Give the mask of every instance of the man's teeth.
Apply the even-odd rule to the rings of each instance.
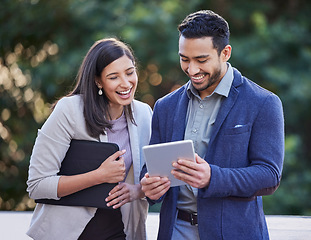
[[[130,93],[131,89],[132,88],[128,89],[127,91],[122,91],[118,93],[125,95],[129,93]]]
[[[195,80],[199,80],[203,78],[204,78],[205,75],[202,75],[198,77],[193,77],[191,78]]]

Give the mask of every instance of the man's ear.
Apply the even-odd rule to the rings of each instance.
[[[222,50],[221,54],[221,58],[223,62],[226,62],[230,59],[231,55],[232,48],[231,45],[226,45],[224,49]]]

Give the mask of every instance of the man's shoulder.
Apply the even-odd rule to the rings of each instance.
[[[237,88],[241,94],[242,93],[243,93],[253,98],[259,97],[260,98],[264,97],[264,98],[270,95],[275,95],[274,93],[267,89],[250,79],[245,76],[244,76],[236,69],[234,69],[234,77],[233,86]]]
[[[172,104],[177,101],[178,101],[180,97],[184,94],[186,94],[187,87],[189,84],[189,82],[187,82],[187,83],[178,88],[162,97],[157,100],[157,102],[166,103],[172,103]]]

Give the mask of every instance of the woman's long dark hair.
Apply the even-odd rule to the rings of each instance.
[[[100,78],[101,74],[105,67],[114,61],[125,55],[131,59],[134,65],[136,65],[134,55],[132,49],[124,43],[114,38],[105,38],[94,43],[86,55],[81,65],[76,79],[77,81],[76,85],[73,90],[66,96],[70,96],[80,94],[83,99],[84,105],[84,115],[86,122],[86,128],[91,137],[99,137],[100,134],[105,134],[105,129],[111,129],[112,125],[109,121],[109,102],[104,90],[102,95],[98,95],[98,88],[96,84],[96,77]],[[130,104],[124,107],[125,115],[129,117],[131,121],[135,124]]]

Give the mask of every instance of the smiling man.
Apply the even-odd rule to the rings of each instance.
[[[231,55],[231,45],[226,45],[219,55],[217,51],[213,45],[213,37],[191,38],[187,38],[181,35],[179,41],[179,47],[180,63],[182,70],[189,76],[192,85],[199,93],[201,100],[210,95],[211,95],[224,76],[227,71],[228,67],[226,63]]]
[[[168,179],[164,177],[150,177],[145,167],[142,172],[142,188],[151,203],[163,201],[160,214],[160,224],[158,236],[159,240],[174,239],[269,239],[262,203],[262,195],[272,194],[277,188],[280,182],[284,156],[284,121],[282,104],[279,98],[271,92],[259,86],[245,77],[229,63],[232,48],[229,44],[229,27],[227,21],[214,12],[205,10],[193,13],[187,16],[178,27],[180,35],[179,40],[179,54],[181,67],[190,80],[185,85],[157,101],[154,108],[152,128],[151,144],[189,139],[193,141],[196,154],[196,163],[181,159],[172,164],[175,169],[171,172],[176,178],[184,181],[185,185],[178,187],[171,187]]]

